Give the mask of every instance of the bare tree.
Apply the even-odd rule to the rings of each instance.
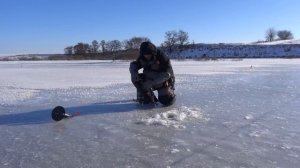
[[[92,47],[92,51],[90,52],[94,53],[98,53],[99,45],[98,41],[94,40],[92,42],[91,49]]]
[[[282,30],[277,32],[277,36],[278,36],[280,40],[286,40],[293,39],[294,38],[292,32],[287,30]]]
[[[165,33],[165,37],[164,46],[166,46],[168,48],[171,53],[172,49],[177,42],[178,38],[178,33],[175,31],[168,31]]]
[[[101,48],[102,52],[106,52],[106,41],[105,40],[101,40],[100,44],[99,44]]]
[[[69,46],[64,49],[65,54],[70,55],[74,54],[73,53],[73,46]]]
[[[177,39],[178,37],[178,43],[181,45],[185,45],[189,43],[189,38],[188,33],[183,31],[184,30],[179,30],[177,37],[178,35]]]
[[[134,37],[128,40],[126,40],[123,42],[124,44],[125,49],[139,49],[140,46],[142,42],[149,41],[150,41],[150,39],[146,37]]]
[[[275,40],[276,36],[276,30],[273,28],[269,28],[266,32],[266,37],[265,35],[266,41],[269,41],[270,42]]]
[[[81,43],[83,42],[79,43],[73,47],[75,55],[76,54],[84,54],[88,53],[89,47],[90,45],[85,43]]]
[[[91,53],[95,53],[93,45],[88,45],[88,47],[86,53],[93,54]]]
[[[118,40],[111,40],[113,41],[108,41],[106,44],[106,49],[107,47],[108,51],[114,52],[115,51],[121,50],[122,48],[122,43]]]

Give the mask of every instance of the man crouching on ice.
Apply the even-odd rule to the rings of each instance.
[[[142,104],[155,103],[158,101],[162,104],[166,106],[172,105],[175,101],[175,96],[174,89],[175,79],[172,67],[169,58],[161,51],[155,47],[155,45],[150,42],[143,42],[140,47],[140,54],[136,61],[131,62],[129,70],[130,70],[132,83],[137,89],[137,101]],[[158,90],[158,100],[155,96],[153,92],[154,90]],[[139,75],[138,70],[143,68],[143,73]]]

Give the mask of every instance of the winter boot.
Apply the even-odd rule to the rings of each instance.
[[[158,100],[154,94],[152,90],[145,91],[142,89],[137,89],[137,101],[141,104],[147,104],[154,103],[158,102]]]

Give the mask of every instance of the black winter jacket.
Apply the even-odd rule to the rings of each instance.
[[[157,48],[156,55],[153,56],[151,60],[147,61],[143,54],[140,54],[136,61],[131,62],[130,67],[129,69],[131,74],[137,74],[139,69],[143,68],[143,73],[146,77],[147,79],[152,80],[156,83],[154,84],[159,84],[164,82],[168,80],[171,80],[173,85],[175,81],[175,78],[173,70],[168,56],[158,49]],[[165,77],[168,76],[167,78]]]

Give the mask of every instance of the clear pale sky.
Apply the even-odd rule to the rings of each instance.
[[[156,45],[160,45],[164,40],[165,31],[176,30],[182,30],[189,33],[190,41],[195,41],[195,43],[247,42],[251,42],[259,40],[264,40],[266,30],[271,27],[277,30],[291,30],[297,40],[300,38],[300,0],[146,0],[32,0],[1,0],[0,9],[0,55],[10,54],[49,53],[63,53],[63,49],[67,46],[74,45],[80,42],[90,43],[94,40],[118,40],[122,41],[130,38],[134,36],[142,36],[150,38]]]

